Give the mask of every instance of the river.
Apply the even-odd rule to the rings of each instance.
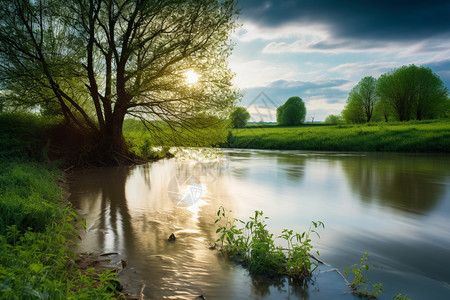
[[[360,153],[250,150],[226,149],[222,154],[187,151],[177,159],[166,159],[139,166],[76,171],[70,178],[70,200],[86,221],[87,228],[78,250],[98,253],[119,252],[120,257],[127,260],[127,267],[120,277],[127,289],[136,292],[145,283],[144,299],[192,299],[202,294],[209,299],[353,299],[343,280],[333,269],[343,271],[358,262],[366,249],[370,254],[369,263],[380,267],[371,269],[366,276],[372,283],[382,282],[385,290],[378,299],[391,299],[400,292],[412,299],[450,299],[450,156],[432,154]],[[312,242],[321,257],[329,266],[316,273],[315,279],[305,286],[290,285],[286,280],[273,281],[266,278],[250,276],[246,269],[235,263],[228,261],[216,250],[210,250],[209,245],[217,239],[215,222],[219,206],[231,209],[235,218],[247,219],[257,210],[262,210],[268,218],[268,229],[278,235],[285,227],[300,232],[305,231],[312,220],[321,220],[326,226],[319,230],[320,238],[314,237]],[[166,241],[172,232],[176,235],[176,242]]]

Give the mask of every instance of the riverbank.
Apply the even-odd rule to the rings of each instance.
[[[48,161],[46,149],[47,135],[51,122],[31,115],[21,114],[0,114],[0,298],[13,299],[80,299],[115,299],[121,295],[116,291],[119,284],[116,274],[111,270],[99,272],[90,267],[79,269],[78,258],[73,249],[77,245],[79,235],[75,227],[78,220],[77,214],[65,199],[65,194],[59,183],[62,183],[62,173],[57,163]]]
[[[413,152],[434,153],[441,152],[446,153],[450,152],[450,120],[432,120],[428,121],[396,122],[390,123],[372,123],[360,125],[308,125],[293,127],[265,126],[267,127],[249,126],[244,128],[231,130],[225,143],[220,146],[228,148],[296,150],[342,151],[387,152]]]

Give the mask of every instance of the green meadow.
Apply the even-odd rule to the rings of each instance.
[[[227,143],[221,145],[222,147],[239,148],[266,149],[300,150],[335,151],[364,151],[395,152],[450,152],[450,120],[432,120],[428,121],[394,122],[390,123],[372,123],[360,125],[350,125],[344,124],[336,125],[314,124],[292,127],[280,127],[275,125],[263,126],[251,125],[241,129],[232,129],[228,135]]]

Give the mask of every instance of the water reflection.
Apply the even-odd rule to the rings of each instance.
[[[99,233],[89,238],[96,239],[95,243],[99,249],[106,249],[113,250],[117,244],[125,244],[133,247],[135,242],[132,221],[132,216],[128,207],[128,202],[125,195],[125,184],[130,172],[129,168],[124,167],[120,168],[112,168],[95,172],[86,173],[79,177],[71,186],[71,191],[89,191],[84,197],[82,210],[87,214],[95,216],[93,219],[89,218],[90,223],[87,223],[87,230]]]
[[[71,186],[71,200],[87,220],[87,233],[81,244],[81,251],[120,252],[128,261],[129,268],[121,276],[127,286],[138,291],[142,283],[146,284],[146,299],[181,299],[192,298],[202,294],[211,299],[319,299],[352,298],[336,272],[323,273],[307,286],[292,285],[285,280],[275,281],[259,277],[251,277],[245,269],[225,259],[218,253],[207,248],[216,238],[214,222],[219,205],[232,209],[236,218],[247,218],[256,210],[263,210],[270,218],[268,226],[277,234],[284,228],[291,228],[299,232],[304,231],[312,219],[326,222],[326,229],[321,231],[322,238],[313,242],[321,252],[324,260],[342,270],[357,262],[363,251],[368,250],[373,255],[374,263],[382,266],[382,270],[370,274],[372,280],[385,282],[386,293],[380,299],[390,299],[399,291],[403,291],[413,298],[432,296],[437,300],[441,294],[450,293],[450,278],[448,274],[450,250],[450,240],[443,238],[450,230],[450,157],[433,157],[409,155],[350,154],[290,151],[228,151],[222,160],[164,160],[141,166],[92,170],[73,174]],[[177,236],[175,244],[166,241],[172,232]]]
[[[426,159],[422,156],[409,155],[407,159],[399,155],[392,154],[387,157],[383,156],[374,156],[369,159],[366,157],[348,157],[344,159],[340,159],[344,172],[347,177],[347,181],[354,193],[359,194],[359,199],[367,203],[377,202],[381,205],[388,206],[401,210],[422,214],[426,213],[437,206],[439,201],[443,201],[443,196],[446,191],[445,182],[448,182],[448,170],[442,168],[442,162],[437,159]]]

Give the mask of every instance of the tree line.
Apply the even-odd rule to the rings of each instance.
[[[351,90],[341,116],[337,115],[330,115],[326,118],[324,123],[337,124],[341,122],[354,123],[362,123],[378,121],[403,121],[433,119],[450,116],[450,100],[448,96],[448,90],[438,75],[429,68],[421,66],[409,65],[394,69],[387,73],[381,75],[378,79],[371,76],[367,76],[360,80]],[[304,124],[306,113],[306,108],[302,99],[296,96],[290,98],[282,105],[277,108],[277,125],[292,126]],[[242,107],[238,107],[232,114],[230,119],[234,128],[244,127],[251,115]]]
[[[450,101],[448,97],[448,91],[441,79],[429,68],[421,66],[409,65],[394,69],[387,73],[383,74],[377,79],[371,76],[364,77],[350,92],[346,105],[342,112],[342,118],[348,123],[362,123],[374,121],[402,121],[432,119],[438,118],[444,115],[450,108]],[[335,116],[329,116],[329,119],[335,121]]]

